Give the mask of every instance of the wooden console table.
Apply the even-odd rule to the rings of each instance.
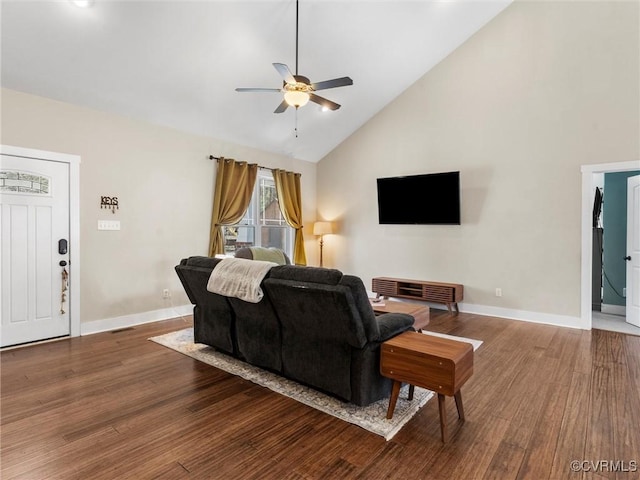
[[[442,303],[447,305],[449,313],[452,313],[452,306],[458,314],[459,311],[457,303],[462,301],[463,297],[463,285],[459,284],[403,279],[386,277],[377,277],[372,279],[372,290],[380,296],[413,299],[436,303]]]
[[[454,396],[460,421],[465,419],[460,388],[473,374],[473,346],[469,343],[413,332],[405,332],[381,344],[381,375],[394,380],[386,418],[392,418],[402,382],[428,389],[437,393],[438,399],[442,442],[446,442],[447,437],[446,428],[445,395]],[[412,391],[408,397],[412,400]]]
[[[430,311],[428,306],[412,303],[388,300],[384,300],[383,302],[379,303],[372,301],[371,304],[375,314],[394,313],[403,313],[411,315],[414,317],[414,329],[420,331],[428,325],[430,320]]]

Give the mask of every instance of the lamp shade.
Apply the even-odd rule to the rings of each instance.
[[[313,234],[319,236],[319,235],[332,234],[333,230],[331,222],[319,221],[321,222],[315,222],[314,225],[313,230]]]
[[[297,108],[303,106],[307,104],[310,98],[308,93],[303,91],[294,90],[290,90],[285,92],[284,99],[287,103],[289,105]]]

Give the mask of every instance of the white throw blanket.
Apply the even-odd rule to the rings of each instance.
[[[277,264],[272,262],[251,260],[239,258],[225,258],[218,263],[211,273],[206,289],[210,292],[226,296],[234,297],[252,303],[258,303],[263,297],[263,292],[260,285],[264,277],[272,267],[277,266]]]

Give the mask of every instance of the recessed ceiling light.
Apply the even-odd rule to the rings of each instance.
[[[93,0],[71,0],[74,5],[81,8],[87,8],[93,5]]]

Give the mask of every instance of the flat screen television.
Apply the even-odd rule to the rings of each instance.
[[[378,212],[380,224],[413,224],[436,225],[459,225],[461,220],[460,205],[460,171],[381,178],[377,178]]]

